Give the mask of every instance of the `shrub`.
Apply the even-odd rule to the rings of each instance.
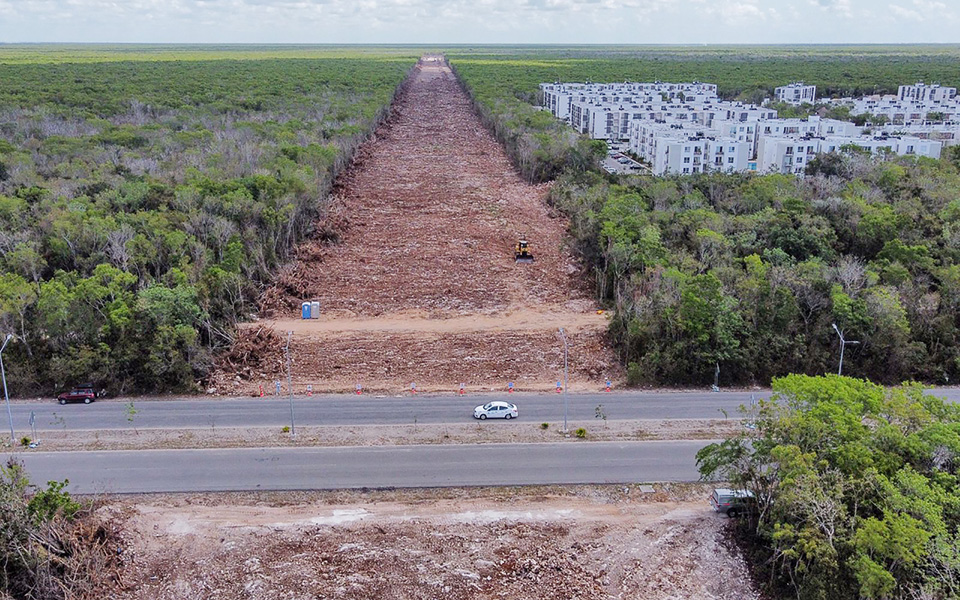
[[[575,434],[576,438],[582,439],[586,438],[587,434],[587,433],[586,429],[581,427],[581,428],[576,429]]]
[[[281,429],[282,433],[289,433],[291,430],[290,426],[285,426]]]
[[[0,598],[39,598],[59,600],[67,598],[98,597],[94,590],[103,589],[112,573],[116,572],[118,556],[115,536],[99,522],[64,490],[68,482],[49,481],[46,489],[35,492],[21,464],[12,459],[0,465]]]
[[[549,428],[549,423],[543,422],[545,423],[541,423],[540,428],[543,430],[545,430]]]

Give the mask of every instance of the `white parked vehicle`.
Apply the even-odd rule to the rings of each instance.
[[[484,420],[488,418],[497,418],[510,419],[518,417],[518,410],[516,405],[502,401],[495,401],[479,406],[475,408],[473,416],[477,419]]]

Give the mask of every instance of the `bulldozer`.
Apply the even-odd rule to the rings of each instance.
[[[518,241],[515,247],[515,262],[519,264],[534,263],[534,257],[529,248],[529,245],[526,236],[521,236]]]

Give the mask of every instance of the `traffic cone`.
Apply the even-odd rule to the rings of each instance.
[[[412,395],[416,395],[417,393],[416,383],[411,383],[411,391]]]
[[[459,390],[459,395],[463,396],[465,393],[465,385],[464,383],[460,383]]]
[[[356,386],[356,395],[362,395],[362,387],[360,383],[357,383]]]
[[[259,395],[262,399],[264,397],[264,393],[263,388],[261,383],[259,386]]]
[[[312,385],[308,385],[307,388],[307,395],[308,397],[312,397]]]

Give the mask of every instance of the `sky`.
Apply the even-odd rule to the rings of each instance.
[[[934,43],[960,43],[960,0],[0,0],[0,42],[252,43],[386,43],[439,44],[520,43],[541,44],[645,44]]]

